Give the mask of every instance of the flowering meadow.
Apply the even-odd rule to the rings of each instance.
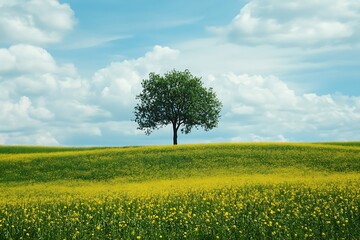
[[[0,147],[0,239],[360,239],[360,144],[353,143],[313,144],[265,144],[217,144],[158,147],[100,148]]]

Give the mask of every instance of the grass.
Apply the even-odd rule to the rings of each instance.
[[[160,239],[282,239],[360,239],[360,143],[348,143],[296,143],[217,144],[115,148],[63,148],[4,146],[0,148],[0,239]]]
[[[227,175],[250,174],[258,173],[263,174],[268,174],[289,168],[305,171],[309,170],[327,172],[360,172],[360,147],[306,144],[212,144],[208,145],[193,145],[173,147],[152,147],[92,149],[52,148],[48,151],[35,148],[32,153],[30,148],[13,147],[11,154],[5,153],[0,153],[0,182],[49,182],[59,180],[86,180],[97,181],[110,180],[118,178],[139,182],[156,179],[169,179],[187,177],[217,175],[222,172]]]
[[[106,149],[105,147],[99,148],[101,147],[91,147],[77,147],[79,148],[71,147],[56,147],[36,146],[0,146],[0,154],[14,154],[35,153],[43,153],[64,152],[74,152],[90,150],[99,149]]]

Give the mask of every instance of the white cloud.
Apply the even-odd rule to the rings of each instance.
[[[57,67],[55,61],[51,55],[43,48],[37,47],[30,45],[21,44],[17,45],[13,45],[7,49],[0,49],[0,58],[2,65],[0,68],[0,73],[5,74],[8,72],[15,73],[17,74],[26,72],[37,73],[50,73],[54,72]]]
[[[245,138],[240,136],[231,138],[231,140],[229,141],[236,142],[242,142],[246,141],[257,142],[288,142],[289,140],[287,139],[282,135],[281,134],[276,136],[259,136],[255,134],[250,134],[249,136]]]
[[[35,143],[36,145],[48,146],[59,145],[59,143],[56,138],[54,138],[50,132],[46,132],[44,133],[39,133],[35,135],[36,136],[31,139],[32,141],[35,137]],[[30,142],[30,144],[34,144],[34,143]]]
[[[108,36],[101,37],[91,36],[87,36],[83,34],[72,41],[63,47],[66,49],[83,49],[96,47],[104,45],[112,42],[131,38],[133,36],[128,35]]]
[[[236,115],[249,115],[255,113],[255,108],[251,106],[249,106],[242,104],[234,104],[231,108],[230,114],[231,113],[232,113]]]
[[[41,131],[29,134],[18,133],[2,134],[0,132],[0,143],[3,144],[12,144],[17,145],[21,144],[26,145],[34,145],[51,146],[55,146],[60,145],[58,141],[50,132],[43,131],[39,130]]]
[[[48,140],[50,144],[65,144],[73,139],[81,139],[86,144],[111,135],[111,139],[114,139],[114,134],[130,137],[135,133],[139,134],[134,123],[129,121],[133,118],[132,113],[135,102],[135,95],[139,93],[141,89],[140,83],[142,79],[147,78],[150,72],[164,72],[169,70],[166,66],[178,57],[178,51],[166,47],[156,46],[141,58],[112,63],[107,67],[96,72],[92,79],[83,79],[78,75],[75,67],[70,64],[59,65],[54,59],[49,52],[42,48],[23,44],[11,46],[7,49],[0,49],[0,57],[5,61],[0,73],[0,110],[1,141],[7,144],[19,143],[24,144],[42,144]]]
[[[288,88],[288,87],[284,82],[273,76],[265,77],[260,76],[256,76],[242,75],[238,76],[232,73],[224,75],[221,79],[221,85],[217,87],[221,89],[219,93],[226,101],[230,103],[237,102],[254,105],[260,107],[266,107],[270,109],[282,108],[283,109],[291,108],[295,105],[297,100],[294,91]]]
[[[0,42],[11,44],[19,43],[42,44],[57,42],[61,40],[65,32],[72,29],[75,23],[73,11],[68,4],[61,3],[57,0],[0,0],[0,36],[1,34]]]
[[[80,124],[83,123],[96,121],[100,121],[107,118],[111,117],[111,113],[106,110],[101,108],[94,104],[88,103],[89,99],[78,99],[73,94],[72,99],[68,99],[64,96],[61,96],[57,99],[52,102],[52,106],[56,111],[56,115],[57,119],[63,121],[63,122],[76,123]]]
[[[9,51],[10,50],[4,49],[0,49],[0,61],[2,64],[0,66],[0,72],[8,71],[12,69],[13,69],[14,65],[15,65],[16,59]]]
[[[360,97],[351,97],[343,95],[321,95],[309,92],[303,93],[291,87],[284,81],[274,75],[266,74],[240,74],[229,71],[231,67],[222,69],[223,64],[230,63],[233,59],[225,59],[231,51],[223,52],[224,63],[218,59],[212,59],[214,67],[204,66],[194,56],[204,59],[215,55],[210,48],[207,56],[201,56],[201,51],[196,54],[188,49],[179,51],[168,47],[156,46],[142,57],[135,59],[112,63],[96,72],[91,79],[82,79],[78,74],[75,67],[71,64],[59,65],[45,49],[28,45],[16,45],[6,49],[0,49],[0,56],[4,61],[4,66],[0,73],[0,142],[7,144],[15,143],[49,145],[56,144],[112,145],[163,144],[171,141],[171,129],[164,128],[148,137],[136,129],[136,124],[131,122],[133,109],[136,103],[135,97],[141,90],[141,80],[148,77],[149,72],[163,73],[174,68],[182,70],[188,67],[197,76],[202,76],[206,86],[213,87],[224,106],[219,128],[208,133],[194,131],[190,137],[199,141],[288,141],[354,139],[358,136],[353,129],[360,129]],[[35,59],[31,66],[27,65],[29,59]],[[192,142],[183,136],[180,140]],[[214,65],[219,62],[219,66]]]
[[[60,96],[64,97],[68,97],[76,94],[77,97],[85,97],[89,94],[88,89],[87,82],[80,78],[75,67],[70,64],[65,64],[61,65],[57,64],[55,60],[48,51],[42,48],[30,45],[20,44],[0,49],[0,59],[4,67],[0,68],[0,74],[1,94],[0,99],[15,99],[22,96],[35,97],[46,97],[49,99],[54,99]]]
[[[264,45],[271,44],[283,46],[283,45],[294,46],[304,46],[344,44],[350,44],[359,42],[360,18],[360,2],[357,0],[335,0],[330,3],[326,0],[320,0],[316,1],[308,0],[303,1],[293,0],[288,1],[266,0],[252,0],[243,7],[239,13],[228,26],[210,28],[210,30],[227,37],[230,41],[243,44],[258,45]]]
[[[0,144],[4,145],[6,142],[6,136],[3,136],[1,133],[0,136]]]
[[[110,121],[99,123],[98,126],[104,131],[108,131],[116,134],[121,135],[128,137],[132,137],[142,135],[144,135],[143,131],[137,130],[137,126],[135,122],[128,120],[130,121]]]
[[[314,93],[301,94],[289,88],[285,82],[273,76],[268,77],[243,75],[236,75],[231,73],[216,77],[213,81],[214,87],[224,104],[223,118],[224,124],[224,130],[228,129],[229,132],[238,133],[233,139],[241,139],[244,141],[268,141],[287,140],[287,136],[293,136],[290,140],[302,141],[294,136],[299,135],[305,135],[315,140],[357,139],[357,133],[351,134],[354,130],[360,128],[360,109],[357,107],[360,97],[349,97],[341,95],[318,95]],[[275,136],[283,136],[283,139]]]
[[[312,70],[317,71],[321,70],[336,69],[340,66],[358,66],[358,50],[360,26],[360,2],[356,0],[333,0],[330,5],[328,0],[281,1],[271,0],[250,0],[228,26],[210,29],[218,34],[214,38],[190,40],[170,47],[156,46],[140,58],[111,63],[98,71],[89,79],[82,78],[73,64],[59,64],[47,50],[39,46],[61,41],[65,34],[75,26],[74,14],[69,5],[56,0],[0,0],[0,43],[11,46],[0,50],[0,143],[5,144],[15,143],[49,145],[66,144],[113,145],[117,143],[124,145],[168,142],[172,131],[166,128],[147,138],[141,131],[136,130],[136,124],[130,121],[133,117],[133,108],[136,103],[135,97],[141,90],[141,80],[148,77],[149,72],[163,73],[174,68],[178,70],[189,69],[194,75],[203,77],[206,86],[213,87],[224,105],[219,128],[206,134],[194,131],[191,135],[199,141],[258,141],[353,140],[359,136],[353,129],[360,129],[360,97],[350,97],[343,94],[333,94],[321,95],[307,89],[301,89],[284,81],[300,72]],[[128,37],[115,34],[113,37],[83,36],[63,48],[85,48],[97,46]],[[193,19],[188,22],[166,22],[164,26],[189,24],[200,19]],[[349,74],[357,75],[356,71],[349,69]],[[306,81],[315,82],[318,78]]]
[[[42,107],[38,107],[34,106],[29,98],[23,95],[17,102],[7,101],[0,101],[0,121],[1,125],[0,130],[3,131],[8,131],[20,129],[25,128],[25,129],[34,128],[41,126],[41,120],[47,120],[52,118],[53,114],[47,109]]]
[[[176,59],[179,53],[178,51],[167,47],[155,46],[151,51],[146,53],[144,57],[132,60],[127,60],[120,62],[113,62],[108,66],[96,72],[93,77],[93,82],[92,84],[95,94],[100,97],[100,101],[106,102],[112,105],[116,102],[119,105],[127,107],[133,104],[135,99],[135,96],[141,92],[141,80],[148,77],[149,72],[162,72],[170,70],[172,69],[167,66],[172,66],[171,62]]]
[[[82,125],[91,122],[97,121],[111,117],[111,113],[102,109],[94,103],[91,103],[91,94],[89,83],[87,80],[80,78],[75,67],[70,64],[59,65],[54,59],[49,52],[42,48],[24,44],[14,45],[6,49],[0,49],[0,57],[4,66],[0,71],[0,124],[1,140],[7,144],[19,143],[24,144],[43,144],[47,141],[51,144],[57,144],[65,139],[61,133],[61,129],[66,125],[70,125],[74,129],[80,129]]]
[[[143,57],[133,60],[114,63],[94,74],[92,86],[102,108],[114,113],[119,110],[119,115],[115,114],[112,123],[107,124],[102,130],[109,128],[114,132],[127,136],[129,131],[123,124],[118,125],[114,123],[118,120],[128,121],[132,116],[132,112],[136,102],[134,96],[141,91],[140,82],[152,71],[163,73],[174,68],[179,70],[187,68],[186,63],[190,66],[190,70],[197,76],[202,76],[206,86],[213,87],[224,105],[219,127],[210,138],[226,141],[234,140],[241,136],[244,141],[303,141],[308,139],[319,140],[331,140],[343,138],[356,139],[357,134],[350,134],[360,123],[360,113],[356,106],[359,100],[341,95],[320,95],[296,90],[292,88],[284,81],[273,75],[266,76],[262,75],[236,74],[231,72],[221,74],[221,67],[232,61],[221,57],[212,60],[219,63],[219,66],[209,67],[206,62],[192,57],[212,58],[211,48],[207,51],[208,55],[196,54],[189,49],[178,51],[172,49],[157,46]],[[208,136],[194,131],[194,138],[205,140]],[[172,133],[162,129],[155,138],[161,136],[168,137]],[[137,136],[139,132],[135,130],[136,126],[132,124],[129,127],[133,136]],[[205,43],[204,48],[209,47]],[[261,63],[258,67],[264,67]],[[207,75],[203,75],[206,71]]]
[[[316,58],[320,55],[326,53],[338,53],[338,51],[320,48],[316,49],[300,49],[296,47],[282,48],[275,46],[256,46],[241,45],[222,41],[216,38],[209,38],[207,39],[199,39],[177,44],[172,48],[179,49],[179,53],[176,62],[176,67],[180,69],[189,69],[194,72],[203,76],[207,76],[210,74],[222,74],[232,72],[239,74],[246,73],[252,75],[283,75],[297,71],[319,69],[326,67],[330,64],[338,66],[334,63],[330,61],[334,59],[327,59],[323,62],[308,60],[310,58]]]

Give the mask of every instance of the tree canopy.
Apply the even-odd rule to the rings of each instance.
[[[200,78],[192,75],[189,70],[181,71],[172,70],[166,73],[162,76],[155,73],[150,73],[149,78],[142,81],[142,92],[135,97],[140,101],[135,107],[135,120],[138,124],[138,129],[143,130],[148,135],[154,130],[170,124],[172,125],[173,133],[173,144],[177,145],[177,135],[179,129],[186,134],[190,133],[192,129],[201,127],[207,131],[217,126],[219,121],[222,104],[217,98],[215,93],[212,88],[205,88]]]

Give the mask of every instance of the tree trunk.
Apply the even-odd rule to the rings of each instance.
[[[177,134],[178,128],[177,130],[176,124],[173,124],[173,145],[177,145]]]

